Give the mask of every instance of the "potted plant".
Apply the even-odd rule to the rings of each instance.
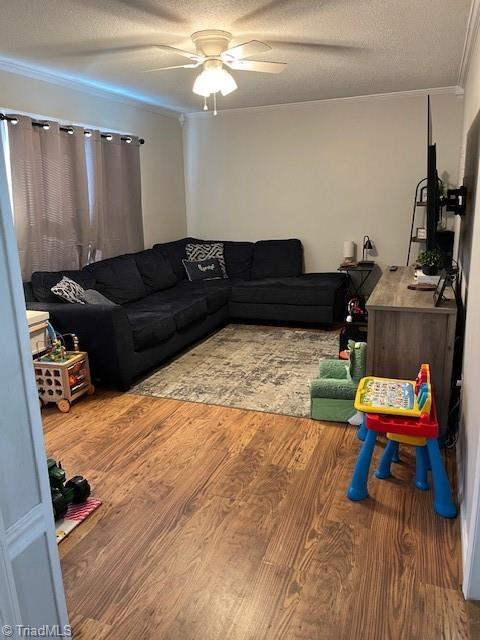
[[[439,270],[443,264],[443,260],[441,252],[437,248],[432,250],[426,250],[420,253],[417,258],[417,262],[422,268],[423,273],[426,275],[437,275]]]

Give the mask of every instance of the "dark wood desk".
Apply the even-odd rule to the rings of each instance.
[[[410,379],[415,378],[421,363],[430,363],[441,433],[445,434],[448,424],[448,412],[450,393],[457,309],[454,298],[443,302],[437,307],[433,304],[433,292],[426,292],[410,290],[406,287],[413,282],[414,267],[399,267],[396,272],[385,271],[367,302],[368,324],[367,374],[383,377]]]

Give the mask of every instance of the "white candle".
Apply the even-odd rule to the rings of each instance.
[[[349,240],[348,241],[344,241],[344,247],[343,254],[344,258],[354,258],[355,252],[355,245],[353,241]]]

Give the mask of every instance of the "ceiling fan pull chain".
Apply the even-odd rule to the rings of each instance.
[[[217,115],[216,98],[216,93],[213,94],[214,110],[213,115],[215,116]]]

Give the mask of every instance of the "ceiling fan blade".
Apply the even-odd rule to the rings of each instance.
[[[155,45],[156,48],[167,52],[174,53],[183,57],[196,61],[202,60],[205,58],[195,53],[180,49],[167,45]]]
[[[131,56],[137,54],[149,52],[156,53],[158,49],[178,53],[193,62],[197,62],[204,58],[196,54],[174,48],[166,45],[145,44],[139,45],[111,46],[107,48],[87,49],[74,50],[71,46],[69,51],[66,50],[62,55],[77,58],[95,57],[108,59],[120,56]],[[58,47],[57,52],[54,56],[58,56]]]
[[[231,68],[236,70],[269,73],[277,74],[281,72],[286,68],[287,64],[280,62],[269,62],[246,60],[235,60],[230,62],[225,61],[225,64]]]
[[[113,0],[113,2],[101,3],[97,0],[77,0],[77,4],[85,5],[89,8],[93,8],[115,16],[124,18],[142,20],[144,23],[146,18],[152,20],[160,20],[177,24],[187,24],[188,20],[176,12],[165,8],[159,5],[160,3],[154,0],[137,0],[133,3],[132,0]]]
[[[221,54],[221,58],[238,60],[271,50],[271,46],[263,42],[256,40],[251,40],[251,41],[232,47]]]
[[[159,3],[151,0],[138,0],[134,3],[129,0],[116,0],[116,2],[125,5],[129,11],[134,10],[150,16],[154,19],[159,19],[178,24],[186,24],[187,20],[179,14],[166,8],[159,6]]]
[[[149,51],[151,52],[155,49],[156,45],[153,44],[149,45],[138,45],[116,46],[106,48],[86,49],[75,49],[70,45],[69,49],[61,52],[62,56],[78,58],[79,57],[102,57],[106,58],[111,57],[116,57],[121,55],[125,56]],[[54,53],[53,48],[49,56],[54,57],[60,55],[57,48],[56,53]]]
[[[316,51],[328,53],[357,53],[366,50],[360,46],[345,45],[340,43],[329,43],[325,42],[284,40],[276,39],[273,40],[269,39],[269,40],[275,48],[279,47],[288,48],[294,50],[296,49],[308,51]]]
[[[178,65],[156,68],[142,70],[142,73],[145,73],[161,71],[175,69],[183,68],[184,69],[193,69],[201,65],[201,61],[196,63],[182,65]]]
[[[276,14],[277,19],[282,17],[285,24],[289,19],[293,19],[299,15],[304,15],[308,12],[316,11],[325,4],[328,0],[315,0],[313,3],[312,0],[296,0],[296,3],[291,0],[270,0],[261,6],[255,8],[246,14],[236,19],[233,24],[240,25],[251,23],[258,24],[258,21],[266,19],[271,21]]]

